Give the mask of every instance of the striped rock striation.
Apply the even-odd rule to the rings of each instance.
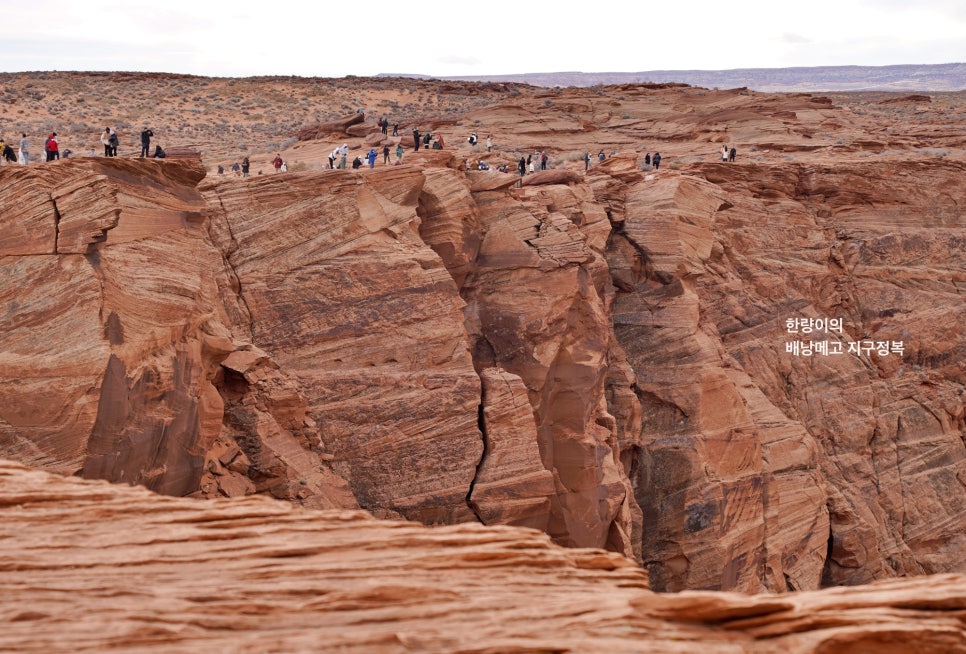
[[[777,596],[697,591],[662,596],[647,589],[647,573],[622,556],[602,550],[558,547],[536,530],[468,524],[430,528],[410,522],[376,519],[362,511],[306,509],[261,496],[207,501],[157,496],[142,489],[60,477],[0,459],[0,650],[22,652],[78,651],[251,652],[277,651],[404,652],[642,652],[737,654],[776,652],[833,654],[860,651],[946,653],[966,652],[966,576],[952,575],[886,581],[860,588],[839,588]]]
[[[519,187],[508,175],[463,170],[461,158],[436,150],[401,166],[207,180],[198,163],[81,159],[0,171],[0,307],[0,451],[4,456],[61,473],[139,484],[168,495],[237,496],[262,493],[314,508],[365,508],[376,516],[442,524],[470,522],[537,527],[561,545],[610,549],[644,565],[654,589],[798,590],[915,574],[962,571],[966,542],[966,450],[964,443],[964,244],[962,164],[934,158],[907,172],[857,160],[829,168],[808,164],[695,164],[679,170],[641,171],[635,157],[612,157],[588,171],[547,174]],[[819,340],[845,348],[841,355],[802,354],[791,345]],[[850,342],[889,342],[892,352],[847,353]],[[823,320],[822,330],[792,334],[788,320]]]

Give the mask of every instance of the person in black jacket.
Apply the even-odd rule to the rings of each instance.
[[[140,136],[141,140],[141,153],[140,157],[144,158],[150,156],[150,139],[154,136],[153,131],[145,127],[142,131]]]

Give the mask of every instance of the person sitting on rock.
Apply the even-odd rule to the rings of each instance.
[[[353,161],[352,164],[352,168],[355,169],[360,169],[363,164],[361,158],[357,156]]]
[[[156,144],[155,150],[152,158],[166,158],[166,153],[159,144]]]
[[[475,146],[477,144],[478,140],[477,134],[473,133],[468,137],[467,141],[471,146]]]

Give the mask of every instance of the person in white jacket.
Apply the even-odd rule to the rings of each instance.
[[[21,138],[19,145],[18,156],[18,161],[23,165],[28,165],[29,161],[29,151],[27,138],[25,133],[22,133]]]

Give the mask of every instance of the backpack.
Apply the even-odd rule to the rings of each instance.
[[[50,152],[50,137],[47,137],[46,141],[45,139],[44,150],[46,152]]]

